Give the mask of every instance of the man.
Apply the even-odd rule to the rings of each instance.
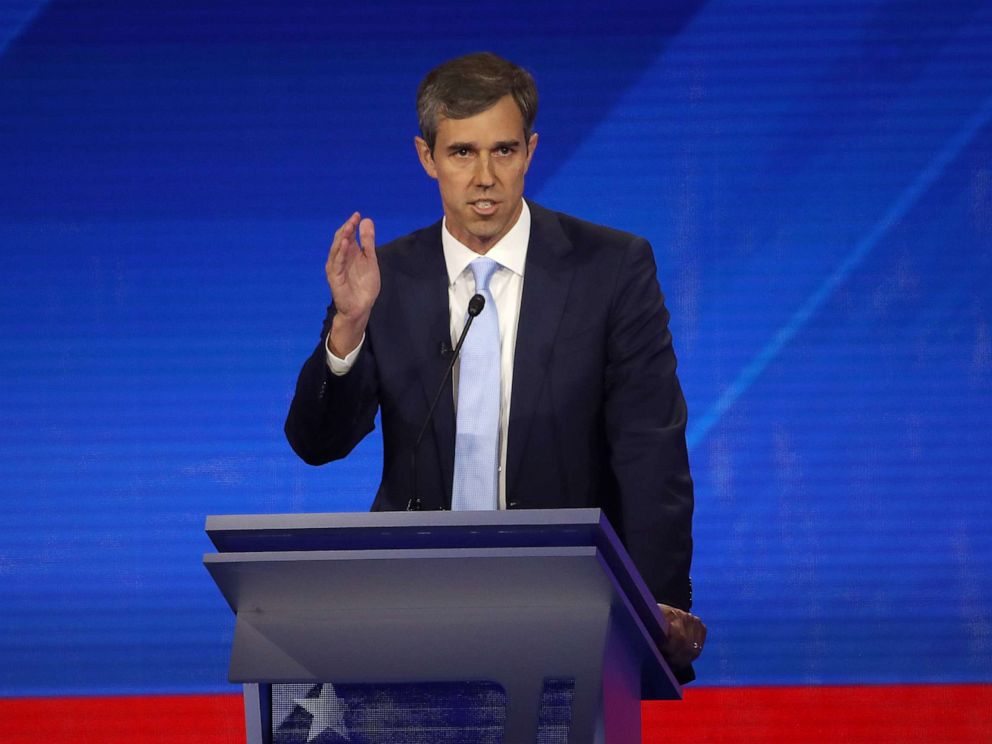
[[[524,178],[539,142],[533,127],[537,106],[537,91],[528,72],[490,53],[449,60],[428,74],[417,92],[421,135],[414,139],[421,166],[439,185],[444,220],[375,250],[374,223],[355,212],[335,233],[325,268],[332,298],[318,348],[302,368],[285,430],[294,450],[308,463],[319,464],[345,456],[373,427],[376,411],[381,409],[384,449],[383,476],[372,510],[401,510],[422,499],[423,508],[534,508],[601,507],[614,525],[670,624],[665,655],[686,680],[705,639],[705,626],[689,613],[692,494],[685,440],[686,411],[651,248],[643,239],[547,210],[523,199]],[[441,396],[411,468],[415,441],[465,322],[470,298],[479,293],[486,303],[467,336],[458,369]]]

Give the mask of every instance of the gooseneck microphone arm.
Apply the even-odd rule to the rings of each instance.
[[[408,503],[407,510],[412,511],[421,511],[422,507],[417,478],[417,455],[420,444],[431,421],[434,411],[452,371],[473,320],[482,312],[485,304],[485,298],[480,294],[475,294],[470,300],[468,306],[468,317],[462,332],[452,353],[450,361],[429,409],[426,417],[415,441],[411,454],[411,472],[413,493]]]

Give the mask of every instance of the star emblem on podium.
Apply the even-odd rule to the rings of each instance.
[[[349,739],[348,731],[344,721],[345,706],[337,695],[331,683],[323,683],[318,697],[310,697],[294,698],[293,703],[311,715],[311,722],[306,740],[308,744],[316,739],[326,731],[331,730],[345,739]]]

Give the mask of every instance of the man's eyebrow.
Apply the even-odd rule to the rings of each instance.
[[[474,142],[453,142],[447,146],[446,150],[450,153],[465,150],[474,151],[478,149],[478,144]],[[520,146],[522,140],[516,139],[499,141],[493,143],[490,149],[515,148]]]

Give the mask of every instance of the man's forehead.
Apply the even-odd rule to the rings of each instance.
[[[461,118],[438,117],[437,132],[438,139],[465,141],[477,144],[488,144],[517,140],[522,141],[524,136],[524,126],[523,117],[518,107],[510,96],[506,96],[491,107],[471,117]]]

